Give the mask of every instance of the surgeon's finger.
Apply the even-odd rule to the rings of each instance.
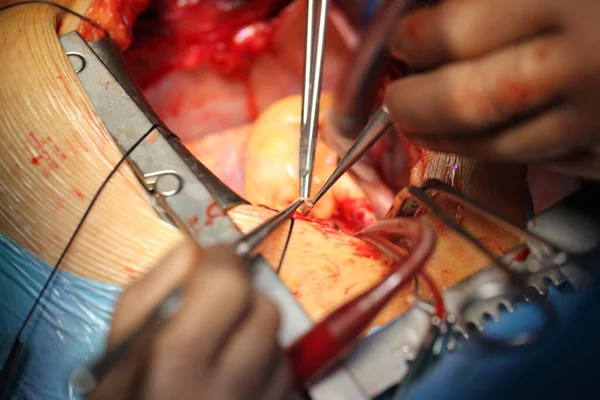
[[[502,124],[506,124],[553,102],[567,90],[571,80],[578,78],[580,67],[573,65],[569,44],[564,37],[552,35],[510,47],[480,59],[451,65],[431,72],[398,80],[391,84],[386,94],[386,103],[392,119],[404,133],[422,139],[471,137]]]
[[[119,341],[142,323],[148,316],[170,292],[183,283],[199,266],[202,256],[202,251],[192,240],[184,240],[174,251],[170,253],[154,266],[146,275],[130,284],[126,291],[121,295],[115,309],[108,343],[109,347]]]
[[[444,152],[455,153],[475,158],[511,162],[535,163],[565,156],[590,142],[589,129],[600,128],[600,124],[596,124],[596,128],[591,128],[588,121],[583,120],[575,107],[571,105],[562,105],[550,109],[530,119],[483,137],[464,139],[421,141],[420,144],[434,150]]]
[[[161,331],[154,344],[154,351],[163,351],[170,356],[165,358],[165,364],[171,362],[178,364],[172,368],[194,372],[206,368],[214,362],[232,335],[243,321],[253,306],[254,294],[250,281],[248,270],[232,248],[226,247],[208,249],[203,253],[201,263],[196,271],[188,277],[184,287],[183,303],[180,310]]]
[[[268,383],[269,379],[273,376],[278,358],[281,354],[281,349],[278,343],[278,332],[280,320],[278,308],[262,294],[256,293],[253,308],[248,316],[231,337],[216,364],[224,376],[228,376],[233,392],[244,393],[250,398],[257,398]]]
[[[557,15],[550,2],[539,0],[522,1],[518,0],[449,0],[435,7],[417,11],[409,15],[399,23],[391,42],[391,53],[412,67],[423,68],[432,67],[446,62],[479,56],[503,46],[523,40],[556,27]]]

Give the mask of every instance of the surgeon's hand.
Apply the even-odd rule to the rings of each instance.
[[[247,271],[230,248],[203,253],[194,243],[186,243],[165,259],[143,278],[130,286],[123,294],[116,307],[108,347],[113,346],[135,328],[168,293],[179,285],[184,287],[184,302],[179,313],[146,342],[138,345],[127,359],[122,362],[109,374],[92,395],[91,399],[128,400],[188,400],[229,400],[256,399],[263,400],[290,399],[293,386],[290,372],[277,341],[279,315],[276,306],[252,287]]]
[[[600,0],[448,0],[435,7],[414,12],[400,22],[391,42],[391,54],[418,69],[428,71],[396,81],[388,89],[386,101],[393,120],[408,137],[426,147],[445,152],[452,152],[478,158],[514,162],[541,163],[561,171],[587,178],[600,179]]]

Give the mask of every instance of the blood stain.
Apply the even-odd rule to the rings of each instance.
[[[124,266],[124,271],[129,279],[134,280],[136,277],[136,272],[133,268],[126,266],[125,268]]]
[[[199,222],[199,217],[197,216],[195,216],[190,218],[186,221],[189,228],[191,229],[194,236],[194,237],[198,237],[199,233],[200,233],[200,229],[197,225]]]
[[[503,78],[499,83],[498,87],[501,94],[501,98],[507,102],[516,105],[514,106],[519,106],[525,103],[531,96],[531,90],[527,86],[509,78]]]
[[[206,214],[206,220],[204,226],[206,227],[211,226],[216,218],[222,216],[223,214],[222,210],[219,208],[217,203],[213,202],[207,207]]]
[[[545,46],[540,46],[535,52],[536,57],[540,60],[545,60],[548,54],[548,48]]]
[[[416,43],[420,43],[420,35],[419,28],[416,22],[417,21],[412,21],[407,24],[406,28],[406,32],[409,37]]]
[[[85,197],[79,190],[75,189],[74,188],[73,192],[76,197],[80,200],[84,200],[85,198]]]
[[[354,249],[354,254],[359,257],[367,258],[372,259],[376,259],[381,258],[381,253],[379,250],[365,242],[360,242],[353,245]]]
[[[41,146],[39,142],[35,136],[31,131],[29,134],[28,132],[28,137],[30,141],[34,146],[35,147],[39,149]]]
[[[39,166],[41,161],[43,157],[41,156],[36,156],[31,158],[31,163],[34,165]]]

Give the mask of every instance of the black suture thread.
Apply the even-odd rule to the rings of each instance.
[[[17,350],[22,343],[21,337],[28,323],[32,317],[65,257],[91,211],[104,189],[121,166],[129,157],[134,150],[153,132],[157,125],[154,125],[131,146],[123,155],[99,187],[86,209],[63,251],[41,289],[26,317],[21,324],[13,342],[9,353],[12,357],[9,356],[0,372],[0,394],[5,393],[6,387],[10,386],[10,376],[16,365],[20,354]]]
[[[22,334],[43,296],[77,234],[95,202],[102,191],[110,179],[123,162],[128,158],[130,154],[145,138],[154,128],[153,126],[138,142],[136,142],[128,152],[126,152],[99,188],[89,205],[64,250],[43,286],[26,317],[20,326],[10,348],[9,355],[0,371],[0,398],[5,397],[10,385],[10,376],[17,361],[22,346],[21,339]],[[64,6],[47,0],[27,0],[20,2],[10,4],[0,7],[0,12],[21,6],[33,4],[47,5],[59,9],[88,23],[97,29],[103,31],[106,36],[110,38],[109,34],[99,23]]]
[[[36,4],[48,5],[57,8],[90,24],[95,28],[103,31],[106,36],[110,38],[109,33],[97,22],[62,5],[46,0],[27,0],[21,2],[9,4],[0,8],[0,12],[23,5]]]
[[[291,218],[290,222],[291,221],[289,229],[287,236],[281,256],[277,267],[276,272],[279,275],[282,268],[284,259],[290,242],[292,232],[295,220]]]

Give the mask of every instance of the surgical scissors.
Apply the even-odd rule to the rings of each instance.
[[[316,30],[316,38],[314,37],[315,23],[316,0],[308,0],[304,70],[304,74],[302,100],[301,133],[299,153],[299,188],[300,198],[308,199],[310,195],[318,130],[318,120],[323,69],[328,6],[329,0],[321,0]]]

